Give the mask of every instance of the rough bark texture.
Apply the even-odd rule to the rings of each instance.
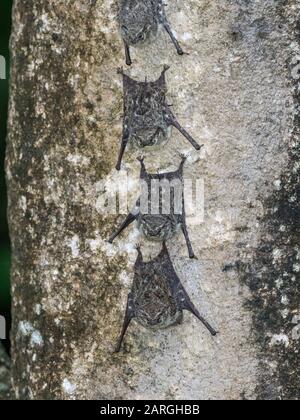
[[[299,240],[299,72],[299,2],[295,0],[219,0],[170,1],[167,11],[173,27],[189,56],[177,57],[165,33],[146,49],[132,49],[134,64],[130,72],[133,77],[156,79],[165,64],[173,64],[168,74],[169,98],[180,120],[205,146],[200,155],[192,150],[176,132],[164,151],[150,153],[146,158],[148,169],[175,169],[179,164],[178,150],[190,153],[185,177],[204,179],[206,191],[204,223],[189,228],[199,261],[188,261],[184,239],[180,236],[168,245],[177,270],[195,303],[201,304],[221,333],[215,340],[187,313],[183,325],[154,334],[133,323],[125,340],[125,350],[116,356],[111,351],[118,335],[132,278],[137,232],[132,228],[113,245],[104,242],[116,223],[116,216],[104,217],[98,214],[97,201],[102,181],[121,180],[123,175],[114,170],[121,132],[122,96],[121,81],[115,70],[124,63],[123,47],[116,25],[117,1],[16,0],[13,15],[11,95],[7,157],[7,176],[9,191],[9,218],[13,251],[12,287],[13,305],[13,387],[18,399],[182,398],[211,399],[295,399],[299,397],[299,282],[300,263]],[[137,178],[139,169],[135,157],[127,153],[124,170],[130,178]],[[142,240],[143,248],[153,255],[159,251]]]

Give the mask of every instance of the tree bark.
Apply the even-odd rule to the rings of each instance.
[[[295,0],[244,1],[240,0],[178,0],[170,2],[166,12],[188,56],[178,57],[164,32],[148,47],[131,50],[135,65],[127,72],[138,79],[156,79],[165,64],[172,64],[167,76],[169,90],[168,99],[182,124],[205,146],[200,153],[192,150],[179,134],[173,132],[172,139],[163,150],[145,155],[148,171],[176,169],[180,160],[178,151],[190,154],[184,176],[189,179],[203,179],[205,184],[205,223],[188,227],[198,260],[189,261],[184,241],[180,235],[168,244],[178,274],[196,305],[201,307],[221,333],[212,339],[192,315],[185,314],[183,325],[153,333],[133,322],[128,331],[122,353],[113,355],[112,350],[118,336],[133,275],[137,237],[136,228],[130,229],[111,246],[106,240],[118,221],[118,217],[99,215],[98,200],[103,187],[113,181],[121,183],[125,172],[130,180],[138,178],[139,166],[135,154],[126,153],[124,171],[120,174],[114,170],[121,135],[122,85],[116,70],[124,64],[123,48],[116,23],[117,1],[78,1],[15,0],[11,44],[12,64],[7,154],[7,176],[9,200],[9,221],[13,253],[12,280],[13,314],[12,341],[12,377],[15,396],[20,399],[166,399],[299,399],[299,270],[299,72],[299,2]],[[155,257],[159,250],[140,238],[144,252]],[[135,186],[131,192],[133,205],[137,190]]]

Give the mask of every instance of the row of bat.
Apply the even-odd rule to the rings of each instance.
[[[214,337],[218,333],[200,314],[193,304],[182,284],[174,268],[167,248],[166,241],[172,238],[180,228],[184,234],[190,258],[196,258],[188,234],[185,210],[183,169],[186,158],[183,158],[178,171],[159,174],[151,174],[147,172],[143,158],[139,158],[141,165],[141,171],[140,178],[147,187],[147,199],[148,205],[146,209],[141,204],[141,197],[136,203],[134,211],[130,212],[118,229],[108,240],[111,244],[123,230],[136,221],[141,232],[147,239],[163,243],[162,252],[154,259],[148,262],[144,262],[140,248],[138,248],[138,257],[135,264],[133,285],[128,297],[126,312],[122,330],[116,348],[116,352],[120,351],[123,339],[131,320],[135,319],[146,328],[155,330],[169,327],[181,323],[183,318],[183,310],[188,310],[200,320]],[[169,67],[165,66],[158,80],[154,81],[137,81],[130,78],[121,68],[119,72],[123,77],[124,103],[123,128],[122,142],[116,167],[120,171],[126,147],[131,145],[131,149],[145,150],[165,144],[171,136],[172,127],[176,128],[190,143],[196,150],[200,150],[203,145],[199,145],[177,120],[166,99],[167,89],[165,74]],[[119,18],[120,28],[125,47],[126,65],[132,65],[130,47],[141,45],[157,35],[159,26],[163,26],[169,35],[179,55],[184,55],[183,51],[172,31],[161,0],[121,0]],[[152,203],[152,182],[156,180],[160,186],[162,181],[167,181],[170,185],[176,181],[183,186],[180,190],[181,212],[176,212],[175,194],[174,189],[170,189],[169,204],[169,211],[166,215],[163,211],[163,202],[160,191],[158,211],[154,215],[150,210]]]

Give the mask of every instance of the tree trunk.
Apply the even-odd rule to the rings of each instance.
[[[38,0],[34,2],[15,0],[11,44],[12,64],[7,162],[7,177],[9,193],[9,221],[13,253],[12,280],[13,312],[12,345],[12,373],[14,394],[21,399],[292,399],[299,398],[299,273],[300,269],[299,234],[299,72],[299,2],[295,0],[244,1],[240,0],[177,0],[169,3],[167,14],[188,55],[177,56],[167,35],[162,30],[157,40],[144,48],[132,50],[133,67],[125,70],[135,78],[155,80],[165,64],[172,64],[167,76],[169,90],[168,99],[180,121],[205,146],[200,153],[192,150],[179,134],[174,132],[166,148],[145,154],[147,170],[176,169],[180,161],[179,152],[189,153],[184,176],[189,179],[203,179],[205,184],[205,218],[202,224],[188,225],[198,260],[189,261],[181,234],[168,244],[175,267],[196,306],[200,307],[221,333],[213,339],[190,314],[185,313],[183,325],[152,333],[133,322],[129,329],[121,353],[113,354],[112,350],[120,331],[128,292],[132,282],[137,240],[136,228],[130,228],[110,246],[106,240],[122,216],[99,214],[99,198],[104,186],[114,182],[121,183],[126,173],[130,180],[139,178],[137,154],[126,153],[123,171],[119,174],[114,170],[121,133],[122,105],[122,83],[116,69],[124,64],[124,53],[116,22],[117,2],[113,0],[86,1]],[[140,238],[143,252],[154,255],[160,251]],[[130,193],[132,206],[138,190],[135,186]]]

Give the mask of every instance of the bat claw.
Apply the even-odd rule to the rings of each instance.
[[[187,159],[187,156],[183,153],[179,153],[179,157],[181,158],[182,162],[180,163],[184,163]]]
[[[204,147],[204,144],[200,145],[195,146],[195,149],[199,151]]]
[[[116,346],[113,350],[112,352],[113,354],[117,354],[120,353],[121,347]]]

